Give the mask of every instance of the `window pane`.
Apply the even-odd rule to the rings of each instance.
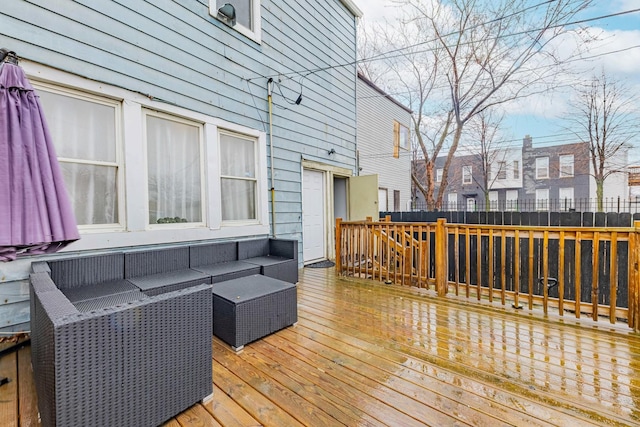
[[[405,126],[401,125],[400,128],[400,143],[402,147],[403,148],[408,150],[411,148],[410,145],[409,129]]]
[[[234,6],[236,13],[236,19],[237,23],[253,31],[252,18],[252,0],[216,0],[216,5],[218,9],[228,3]]]
[[[148,184],[149,192],[149,224],[162,223],[185,222],[202,222],[202,214],[200,154],[200,130],[198,126],[183,123],[153,116],[146,116],[149,180]]]
[[[249,180],[228,179],[224,178],[221,180],[222,210],[222,221],[239,220],[253,220],[257,219],[255,202],[256,198],[256,190],[257,182]]]
[[[61,168],[66,186],[72,202],[76,219],[79,225],[106,224],[118,223],[118,207],[116,179],[117,168],[113,167],[61,162]]]
[[[116,162],[116,148],[115,107],[42,90],[37,90],[44,110],[49,129],[55,146],[56,152],[59,157],[86,160]]]
[[[232,176],[242,178],[256,178],[255,153],[255,141],[224,134],[220,134],[221,175],[226,176]]]

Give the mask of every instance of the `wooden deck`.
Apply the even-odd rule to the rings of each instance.
[[[640,425],[640,336],[629,332],[627,325],[592,324],[590,320],[544,318],[542,313],[517,313],[509,309],[470,304],[454,298],[437,299],[428,291],[351,278],[336,278],[334,269],[305,269],[301,274],[299,289],[299,324],[251,344],[237,355],[217,339],[213,339],[214,399],[205,405],[197,404],[169,422],[169,426],[375,426],[455,425],[494,426],[502,425],[533,426]],[[8,376],[13,381],[0,387],[0,426],[37,425],[36,401],[29,361],[29,347],[0,358],[0,377]]]

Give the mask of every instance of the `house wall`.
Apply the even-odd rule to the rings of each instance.
[[[534,200],[536,196],[536,189],[549,189],[549,200],[559,200],[559,188],[571,187],[574,189],[574,200],[590,198],[590,180],[589,157],[586,143],[567,144],[544,147],[532,147],[530,142],[525,141],[523,148],[524,187],[522,198],[526,200]],[[559,155],[574,155],[574,177],[560,177]],[[549,157],[549,179],[536,179],[536,158]]]
[[[407,109],[388,99],[379,91],[359,77],[357,84],[357,139],[358,143],[360,175],[378,174],[378,186],[387,190],[389,212],[394,210],[394,190],[400,191],[400,211],[407,210],[411,195],[411,164],[412,152],[403,148],[399,148],[399,157],[394,159],[394,120],[398,122],[411,130],[411,114]],[[385,206],[380,200],[380,207]]]
[[[16,0],[3,3],[0,31],[1,45],[15,51],[22,60],[21,64],[34,82],[45,82],[110,97],[122,103],[122,133],[128,135],[122,147],[126,216],[122,229],[106,232],[81,230],[82,239],[65,250],[65,255],[93,253],[141,245],[174,245],[196,240],[225,239],[269,234],[271,214],[270,192],[272,167],[275,192],[275,233],[278,237],[302,239],[302,209],[301,180],[302,158],[355,171],[356,125],[355,92],[356,18],[343,1],[303,2],[288,0],[261,2],[261,43],[249,38],[210,15],[208,1],[108,1],[96,0],[37,2]],[[194,229],[150,230],[137,208],[144,208],[144,192],[135,179],[146,178],[141,172],[143,145],[139,122],[140,111],[145,108],[172,114],[202,123],[206,134],[227,129],[254,136],[260,143],[260,219],[250,226],[225,226],[219,224],[219,207],[213,203],[218,193],[215,180],[206,182],[208,211],[204,226]],[[28,327],[28,298],[27,275],[32,258],[0,265],[0,330],[20,330]],[[278,83],[273,92],[273,135],[269,138],[267,91],[268,76]],[[215,175],[216,139],[206,136],[207,174]],[[300,105],[293,103],[302,91],[303,99]],[[329,148],[336,150],[333,156],[326,155]]]

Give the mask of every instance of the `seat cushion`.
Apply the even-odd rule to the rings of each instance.
[[[182,289],[201,284],[211,284],[211,276],[202,272],[191,269],[185,269],[145,276],[133,277],[127,279],[133,284],[141,290],[145,294],[151,296]]]
[[[258,264],[241,261],[232,261],[227,262],[196,267],[195,269],[211,276],[212,278],[212,283],[218,283],[255,274],[260,274],[260,267]]]

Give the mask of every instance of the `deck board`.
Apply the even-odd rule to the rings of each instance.
[[[619,326],[534,312],[516,311],[455,297],[437,298],[432,290],[396,286],[363,279],[336,277],[334,269],[303,269],[298,288],[299,324],[250,344],[237,354],[215,337],[213,341],[214,396],[208,402],[195,405],[168,422],[166,426],[356,426],[467,425],[480,426],[521,425],[534,426],[617,426],[640,425],[640,336]],[[0,358],[0,373],[20,379],[0,388],[0,425],[35,425],[34,404],[36,400],[27,348]]]

